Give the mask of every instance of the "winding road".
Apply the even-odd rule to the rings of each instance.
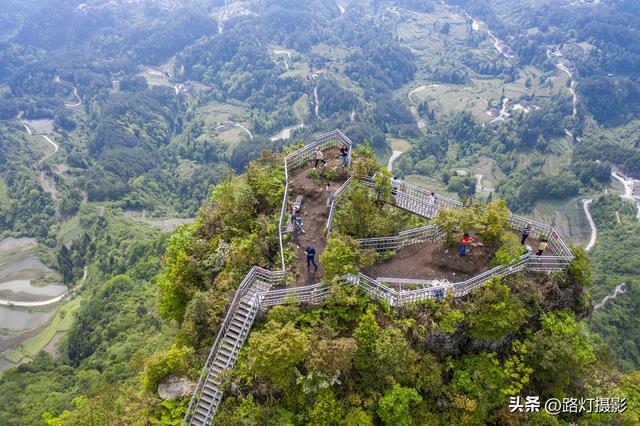
[[[596,241],[597,235],[597,231],[595,223],[590,213],[589,206],[593,200],[591,199],[583,199],[583,208],[588,220],[589,224],[591,228],[591,236],[589,241],[584,250],[589,251],[594,245]]]
[[[282,54],[286,55],[286,57],[284,61],[285,67],[288,72],[289,69],[289,63],[288,65],[287,59],[290,59],[291,57],[291,52],[284,50],[273,50],[274,54],[278,55],[282,55]]]
[[[240,123],[236,123],[236,126],[243,130],[249,135],[250,139],[253,139],[253,135],[251,131],[246,128],[241,124]]]
[[[389,159],[387,166],[387,169],[390,171],[388,172],[392,172],[393,168],[393,163],[402,153],[403,155],[403,151],[393,150],[392,154]]]
[[[64,105],[67,107],[73,108],[78,107],[82,104],[82,101],[78,94],[77,89],[77,88],[70,83],[63,80],[61,80],[59,76],[54,77],[54,82],[70,88],[72,89],[74,97],[76,98],[77,102],[73,103],[66,103],[65,101]]]
[[[316,84],[313,91],[315,103],[315,113],[318,118],[319,118],[319,103],[317,91],[317,84]]]
[[[68,290],[60,295],[53,298],[41,301],[28,302],[26,301],[15,301],[3,299],[0,299],[0,306],[25,307],[39,307],[51,305],[56,303],[64,299],[72,294],[77,291],[81,289],[85,282],[87,275],[87,268],[85,265],[84,269],[80,284],[76,288]]]
[[[41,159],[39,160],[38,165],[40,165],[49,158],[55,154],[59,151],[59,146],[52,140],[46,135],[40,135],[43,139],[53,147],[53,151],[50,153],[46,155]],[[23,122],[24,123],[22,123],[29,136],[33,135],[33,133],[27,124]]]
[[[621,175],[616,172],[612,172],[612,177],[622,183],[624,190],[624,194],[619,195],[621,198],[635,202],[638,210],[636,217],[640,221],[640,201],[633,197],[633,191],[635,185],[633,179],[630,178],[628,179]]]
[[[594,311],[598,310],[604,306],[607,301],[616,298],[619,294],[623,294],[627,292],[627,288],[626,283],[622,283],[615,287],[615,288],[612,294],[605,296],[601,302],[597,303],[594,307]]]

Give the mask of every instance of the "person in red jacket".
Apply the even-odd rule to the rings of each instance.
[[[465,232],[461,238],[460,242],[459,251],[460,256],[462,257],[466,256],[468,246],[474,239],[470,236],[468,232]]]

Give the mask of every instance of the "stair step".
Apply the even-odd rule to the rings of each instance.
[[[213,364],[223,370],[226,370],[228,367],[224,364],[226,363],[215,360]]]
[[[194,413],[194,414],[191,419],[189,424],[191,425],[200,426],[205,426],[205,421],[204,423],[205,418],[206,417],[198,413]]]
[[[196,406],[196,412],[201,415],[204,419],[202,420],[206,419],[207,413],[208,415],[208,410],[203,407],[199,406]]]

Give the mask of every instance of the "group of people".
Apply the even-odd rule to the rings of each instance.
[[[521,245],[525,246],[527,252],[529,251],[525,243],[525,242],[533,230],[533,227],[531,223],[527,223],[524,227],[521,233]],[[540,237],[540,242],[538,246],[538,250],[535,256],[541,256],[544,252],[548,246],[548,242],[545,236]]]
[[[464,232],[460,240],[459,251],[459,255],[464,258],[469,251],[468,246],[475,240],[468,232]],[[527,223],[524,227],[521,232],[521,239],[520,244],[525,248],[525,252],[529,252],[529,247],[524,244],[528,238],[533,230],[533,227],[531,223]],[[540,242],[538,246],[538,251],[534,254],[537,256],[541,256],[548,247],[548,241],[545,236],[540,237]]]
[[[302,209],[298,206],[292,208],[289,212],[295,230],[296,228],[300,233],[304,234],[306,233],[303,226],[301,210]],[[307,264],[307,268],[310,268],[312,265],[317,271],[318,267],[315,261],[316,249],[312,246],[308,246],[304,248],[304,252],[306,256]]]
[[[293,206],[289,212],[294,228],[298,230],[300,233],[305,234],[302,218],[301,206]],[[307,269],[310,269],[312,265],[317,272],[318,266],[315,260],[316,250],[313,246],[307,246],[303,249],[306,256]],[[328,162],[324,159],[324,155],[318,146],[314,151],[314,168],[317,168],[321,165],[325,166]],[[343,145],[340,149],[340,155],[343,168],[347,168],[349,164],[349,157],[350,149]],[[327,205],[329,205],[330,200],[331,188],[330,183],[325,184],[325,191],[327,194]]]
[[[320,148],[316,147],[314,151],[314,156],[315,162],[314,167],[316,170],[321,163],[324,167],[327,163],[325,159],[324,160],[324,155]],[[341,161],[343,168],[347,168],[349,164],[349,154],[350,150],[347,146],[343,146],[339,149],[340,153]]]

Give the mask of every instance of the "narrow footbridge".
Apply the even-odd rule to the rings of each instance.
[[[314,149],[327,150],[344,146],[348,147],[351,156],[352,142],[338,130],[320,135],[311,143],[285,157],[285,190],[279,223],[279,238],[282,268],[278,271],[271,271],[254,266],[245,277],[238,288],[206,362],[182,424],[202,426],[211,424],[223,397],[222,385],[225,372],[233,368],[258,313],[280,304],[295,302],[314,304],[322,303],[328,295],[331,287],[325,283],[293,288],[285,288],[287,280],[284,252],[284,243],[287,237],[287,218],[286,209],[291,197],[289,193],[289,172],[305,166],[312,160]],[[521,271],[548,272],[564,270],[573,260],[573,254],[552,227],[512,214],[508,222],[511,229],[520,230],[527,223],[533,223],[532,238],[547,238],[552,255],[544,256],[523,255],[518,262],[497,267],[461,282],[435,281],[416,289],[416,279],[394,279],[395,284],[407,284],[406,289],[399,291],[361,273],[342,276],[338,281],[344,286],[360,288],[375,300],[383,300],[391,306],[396,307],[426,299],[440,299],[449,295],[460,297],[483,285],[494,276],[504,276]],[[433,218],[439,210],[463,208],[461,202],[439,195],[433,200],[430,192],[405,182],[398,181],[395,185],[391,202],[397,207],[426,218]],[[413,244],[440,241],[444,236],[444,231],[435,225],[428,225],[401,232],[395,236],[372,238],[357,240],[362,250],[371,249],[381,252],[395,251]],[[332,195],[325,232],[330,233],[335,210],[341,196],[350,190],[350,178]],[[362,179],[363,184],[374,186],[373,179]]]

